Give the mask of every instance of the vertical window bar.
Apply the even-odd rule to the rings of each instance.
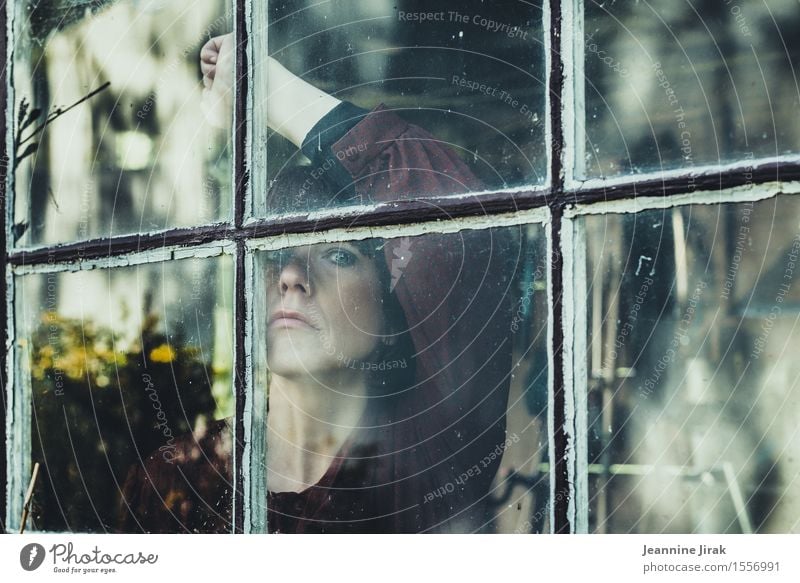
[[[562,217],[561,238],[563,262],[563,289],[564,295],[562,311],[563,322],[564,364],[565,433],[569,448],[566,455],[570,486],[568,515],[572,533],[586,533],[588,529],[588,508],[587,441],[586,434],[588,412],[587,407],[586,337],[587,323],[585,237],[583,232],[581,219]]]
[[[0,101],[6,113],[0,117],[0,134],[2,141],[0,148],[0,199],[5,223],[0,234],[2,241],[2,256],[0,256],[0,270],[6,279],[4,289],[3,300],[0,304],[0,321],[2,321],[2,331],[0,335],[0,397],[2,401],[2,421],[0,425],[0,438],[2,442],[0,449],[0,528],[4,533],[6,526],[7,475],[6,450],[6,426],[9,411],[6,390],[8,386],[8,313],[8,305],[7,288],[10,278],[7,272],[7,263],[8,243],[7,234],[10,223],[7,218],[13,205],[8,203],[8,180],[10,163],[7,146],[7,129],[8,93],[7,89],[9,56],[7,49],[7,38],[6,34],[7,18],[10,2],[0,9],[0,53],[3,59],[3,65],[0,71]]]
[[[561,0],[549,0],[544,5],[546,11],[544,21],[545,25],[549,28],[546,32],[546,37],[549,41],[549,49],[547,53],[546,65],[549,69],[548,86],[547,93],[548,97],[550,132],[550,171],[553,197],[557,199],[564,190],[564,168],[563,164],[564,144],[563,112],[564,76],[564,65],[561,40],[562,18]]]
[[[23,500],[27,482],[31,475],[31,440],[32,430],[31,411],[32,396],[29,380],[16,373],[21,369],[22,359],[28,356],[27,352],[20,353],[19,345],[15,345],[16,328],[14,271],[10,266],[6,265],[5,270],[6,279],[7,309],[4,335],[7,342],[4,347],[5,357],[6,387],[5,447],[6,459],[6,527],[13,532],[19,530],[23,506]],[[46,462],[41,471],[47,471]]]
[[[546,4],[549,14],[545,21],[549,27],[547,34],[550,44],[548,53],[549,79],[548,95],[549,99],[551,133],[550,154],[550,168],[553,196],[550,202],[552,211],[549,227],[550,255],[549,267],[550,307],[553,325],[551,338],[552,364],[551,372],[552,382],[552,404],[550,418],[552,425],[551,437],[552,441],[550,461],[551,473],[551,528],[553,533],[569,533],[571,529],[569,514],[571,491],[570,479],[567,462],[570,447],[565,426],[567,409],[564,373],[564,336],[563,303],[564,279],[561,229],[563,213],[560,198],[563,194],[564,182],[564,172],[562,158],[564,151],[563,107],[564,67],[561,45],[562,15],[561,0],[549,0]]]
[[[563,262],[558,275],[562,291],[561,319],[563,350],[563,365],[564,445],[563,457],[566,463],[566,483],[558,490],[567,506],[565,510],[569,526],[567,532],[584,533],[588,531],[587,444],[585,432],[587,417],[585,359],[586,306],[585,301],[585,240],[581,235],[580,222],[562,216],[560,227],[560,242]],[[583,0],[564,0],[560,26],[561,52],[561,111],[570,113],[562,116],[561,153],[564,190],[573,187],[577,173],[583,173],[584,148],[583,127],[585,117],[584,80],[584,41]],[[562,209],[571,203],[563,193],[558,202]]]
[[[244,459],[244,445],[247,439],[245,431],[244,414],[248,401],[248,394],[245,346],[246,322],[245,243],[239,240],[236,245],[234,293],[234,336],[234,386],[236,407],[234,435],[234,462],[233,531],[239,534],[248,530],[244,523],[245,514]],[[234,161],[234,183],[235,187],[233,204],[235,229],[239,230],[243,226],[249,186],[248,165],[247,101],[248,97],[247,20],[249,13],[249,0],[235,0],[235,18],[234,31],[236,44],[235,61],[235,102],[233,126]]]
[[[551,343],[550,349],[552,354],[551,370],[552,396],[548,426],[552,444],[550,448],[551,486],[551,532],[558,534],[570,532],[569,511],[571,493],[570,474],[568,466],[568,458],[570,449],[569,434],[566,427],[567,417],[566,391],[564,373],[565,362],[564,353],[563,275],[564,261],[562,250],[562,235],[563,211],[561,207],[554,205],[549,226],[549,297],[552,322]]]
[[[256,270],[257,260],[251,246],[247,244],[247,253],[245,257],[246,320],[245,353],[247,364],[245,372],[246,386],[250,387],[249,400],[244,411],[244,428],[248,438],[245,442],[242,467],[244,483],[245,503],[244,528],[247,533],[267,533],[266,482],[266,413],[267,409],[265,381],[261,374],[256,376],[256,358],[262,358],[265,353],[265,339],[257,336],[254,315],[266,313],[266,301],[265,294],[255,292],[257,284]]]
[[[234,345],[234,384],[235,398],[234,459],[233,532],[242,533],[249,531],[245,524],[245,507],[248,502],[246,498],[245,477],[244,468],[250,464],[245,464],[245,445],[249,440],[246,430],[245,417],[250,401],[248,392],[245,337],[246,333],[245,324],[247,310],[246,277],[247,271],[245,267],[246,260],[245,243],[239,240],[236,245],[234,299],[235,334]]]
[[[249,180],[248,161],[250,157],[248,150],[249,143],[247,105],[250,98],[248,66],[248,35],[247,20],[250,13],[250,0],[235,0],[235,9],[236,13],[234,31],[236,44],[235,61],[235,111],[233,129],[234,157],[234,182],[235,188],[233,204],[234,212],[234,223],[237,230],[242,228],[244,221],[245,211],[249,197]]]
[[[255,358],[265,358],[265,341],[255,336],[257,328],[255,324],[256,315],[265,313],[266,308],[264,295],[255,293],[258,279],[256,275],[257,258],[249,245],[246,260],[247,271],[246,354],[249,364],[246,371],[249,390],[245,417],[246,447],[244,453],[244,488],[247,498],[245,506],[245,527],[249,533],[268,533],[267,515],[266,438],[267,393],[264,378],[255,379],[257,367]],[[247,102],[249,136],[248,145],[248,181],[264,190],[269,182],[267,158],[268,154],[266,109],[263,99],[269,99],[268,80],[263,67],[258,68],[268,54],[269,0],[255,1],[248,0],[246,4],[248,33],[249,74]],[[245,221],[267,216],[266,196],[255,196],[254,188],[250,188]]]

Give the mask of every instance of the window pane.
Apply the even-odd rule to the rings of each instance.
[[[797,2],[790,0],[731,2],[605,2],[585,1],[585,158],[579,161],[579,176],[600,177],[676,168],[690,171],[694,167],[745,158],[760,158],[800,152],[800,127],[796,113],[800,104],[796,71],[800,50],[796,32],[800,22]]]
[[[254,480],[266,480],[267,523],[269,532],[547,532],[549,486],[547,451],[546,257],[543,230],[536,225],[503,229],[331,243],[260,252],[257,268],[266,291],[256,295],[256,391],[267,391],[266,455],[254,463]]]
[[[31,459],[41,465],[28,529],[104,532],[182,532],[198,530],[230,530],[230,437],[226,430],[234,410],[231,374],[232,353],[231,260],[227,256],[214,259],[195,259],[118,269],[24,276],[17,279],[17,308],[19,365],[31,399]],[[174,469],[179,462],[184,472],[179,476]],[[216,487],[205,489],[212,479]]]
[[[257,35],[268,35],[268,52],[284,67],[326,93],[364,109],[346,114],[337,127],[322,136],[322,150],[309,164],[324,180],[332,179],[336,186],[325,200],[301,200],[299,206],[280,206],[264,200],[264,190],[256,191],[256,213],[280,212],[381,201],[386,185],[373,183],[370,168],[379,154],[392,155],[392,148],[384,149],[388,140],[406,147],[392,160],[398,168],[410,169],[412,185],[404,191],[405,196],[430,197],[526,184],[543,184],[546,172],[545,123],[545,80],[541,2],[490,3],[481,1],[417,0],[359,2],[352,0],[325,1],[267,1],[268,10],[256,22],[269,22],[269,26],[256,27]],[[266,155],[269,181],[280,177],[289,167],[310,162],[282,135],[290,127],[306,122],[312,110],[282,74],[275,73],[265,58],[256,58],[256,128],[275,128],[257,156]],[[346,144],[332,151],[325,139],[335,142],[334,131],[343,130],[382,102],[393,115],[384,114],[376,129],[357,128]],[[448,151],[429,166],[415,164],[418,154],[444,148]],[[431,173],[455,174],[449,180],[431,185],[425,181]],[[332,167],[338,159],[348,170],[341,176]],[[280,100],[286,107],[271,107]]]
[[[14,62],[14,131],[16,166],[14,173],[16,198],[14,231],[19,245],[62,242],[227,220],[231,206],[231,168],[228,133],[207,123],[202,92],[199,51],[210,36],[221,34],[232,25],[226,0],[140,2],[131,0],[91,2],[91,8],[79,8],[70,0],[16,3]]]
[[[717,206],[705,205],[585,218],[589,281],[589,440],[590,528],[596,532],[683,533],[793,532],[800,517],[800,499],[795,481],[799,471],[797,420],[800,403],[800,370],[794,348],[800,340],[798,331],[800,256],[800,197],[784,196],[765,201]]]

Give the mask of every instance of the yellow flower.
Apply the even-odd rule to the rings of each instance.
[[[150,358],[153,362],[166,363],[172,362],[175,358],[176,354],[172,347],[167,344],[163,344],[151,350],[150,354]]]

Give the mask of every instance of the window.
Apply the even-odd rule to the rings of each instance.
[[[6,250],[4,521],[6,530],[26,530],[106,532],[790,532],[800,519],[796,504],[798,376],[791,354],[800,301],[794,280],[800,251],[798,83],[797,5],[791,2],[597,2],[299,1],[162,3],[122,0],[82,6],[66,1],[7,6],[9,71],[5,74]]]

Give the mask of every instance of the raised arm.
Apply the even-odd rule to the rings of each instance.
[[[273,58],[267,57],[259,60],[256,66],[263,67],[269,89],[266,101],[268,125],[300,148],[303,140],[314,125],[341,102],[334,97],[318,89],[290,72]],[[234,35],[230,33],[210,39],[203,47],[200,54],[204,88],[203,98],[209,120],[217,125],[231,113],[234,79],[234,60],[235,44]]]

